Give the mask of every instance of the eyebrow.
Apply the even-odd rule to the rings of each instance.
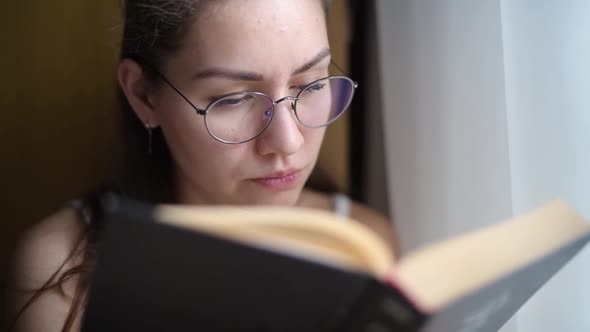
[[[301,74],[302,73],[314,67],[315,66],[325,58],[331,55],[331,52],[329,48],[326,48],[320,52],[309,61],[300,67],[295,70],[292,74],[293,75]]]
[[[215,77],[225,78],[233,80],[248,81],[261,81],[264,79],[262,75],[258,73],[224,68],[217,68],[208,68],[193,75],[193,79],[197,80]],[[320,52],[310,60],[295,70],[292,75],[300,74],[312,68],[325,58],[331,55],[330,49],[326,48]]]
[[[214,77],[229,78],[227,79],[246,81],[263,81],[263,76],[257,73],[244,71],[221,68],[210,68],[199,72],[193,75],[193,79],[199,80],[200,79],[204,79]]]

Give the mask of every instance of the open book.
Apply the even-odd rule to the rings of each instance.
[[[414,251],[394,266],[392,255],[378,237],[361,225],[326,212],[296,208],[258,207],[203,207],[153,206],[111,197],[107,200],[97,262],[81,331],[374,331],[425,331],[448,332],[497,331],[529,297],[586,244],[590,237],[590,225],[562,202],[556,201],[527,214]]]

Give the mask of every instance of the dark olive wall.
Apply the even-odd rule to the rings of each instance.
[[[67,200],[88,190],[108,177],[112,161],[110,150],[114,143],[115,123],[113,103],[114,97],[114,71],[118,45],[120,8],[117,1],[90,1],[64,0],[56,1],[29,0],[3,2],[0,20],[1,41],[0,52],[0,104],[2,116],[0,120],[0,205],[3,215],[0,231],[0,275],[4,281],[7,259],[18,235],[31,224],[55,210]]]
[[[337,189],[343,192],[349,192],[349,124],[350,114],[346,112],[343,117],[337,121],[328,128],[323,146],[318,162],[318,166],[323,169],[325,173],[330,174]],[[328,29],[333,59],[333,61],[349,75],[349,50],[351,34],[350,14],[348,8],[348,1],[344,0],[333,0],[328,21]]]

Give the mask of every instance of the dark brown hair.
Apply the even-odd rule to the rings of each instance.
[[[145,126],[136,116],[120,88],[118,88],[118,96],[121,138],[123,144],[120,151],[120,167],[113,183],[108,186],[109,191],[115,191],[123,195],[153,203],[175,202],[172,157],[160,129],[152,129],[151,153],[147,153],[148,137]],[[124,58],[141,59],[152,66],[159,67],[181,47],[187,29],[212,2],[211,0],[125,0],[124,9],[124,25],[120,57]],[[86,304],[86,293],[95,261],[95,247],[100,228],[98,223],[89,220],[80,236],[74,249],[60,267],[17,313],[9,329],[13,329],[19,317],[44,292],[56,289],[65,297],[64,283],[72,278],[76,278],[76,288],[70,309],[62,330],[64,332],[71,329],[76,318]],[[81,220],[96,213],[100,191],[85,199],[80,215]],[[148,66],[144,66],[147,76],[156,82],[157,76]],[[81,263],[64,271],[66,264],[74,259],[80,259]],[[321,0],[326,14],[331,0]],[[217,4],[222,0],[214,0]]]

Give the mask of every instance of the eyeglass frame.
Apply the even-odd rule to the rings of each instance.
[[[296,96],[286,96],[274,101],[271,97],[264,93],[256,91],[243,91],[230,93],[220,97],[212,101],[203,109],[197,107],[178,89],[155,67],[147,64],[137,57],[131,56],[130,58],[141,64],[148,66],[152,70],[171,88],[193,108],[197,114],[203,116],[204,123],[208,133],[212,138],[221,143],[230,145],[247,143],[259,137],[269,126],[274,118],[275,110],[275,106],[284,101],[293,101],[290,106],[295,115],[297,122],[307,128],[320,128],[328,126],[339,118],[348,108],[353,100],[356,88],[358,88],[358,83],[347,76],[343,75],[330,75],[316,80],[306,85],[298,92]],[[224,99],[236,95],[242,95],[249,94],[265,97],[272,103],[271,114],[270,118],[265,126],[253,137],[239,142],[233,142],[224,140],[212,133],[207,123],[206,118],[209,108]],[[340,113],[333,119],[323,125],[315,126],[309,126],[302,122],[298,115],[296,107],[301,95],[306,89],[320,81],[332,79],[334,78],[345,79],[351,83],[352,89],[352,93],[346,105]],[[335,63],[331,62],[337,69],[343,72]]]

